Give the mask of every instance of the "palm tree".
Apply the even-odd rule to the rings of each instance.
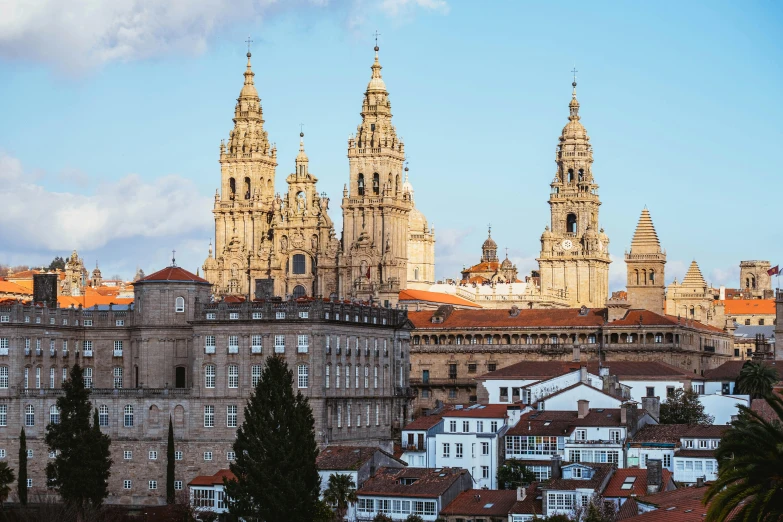
[[[7,462],[0,462],[0,508],[4,508],[4,503],[11,491],[11,485],[15,480],[15,475],[12,469],[8,466]]]
[[[748,361],[742,367],[737,379],[736,388],[737,392],[743,394],[750,395],[752,399],[762,398],[768,395],[772,392],[773,386],[779,379],[778,373],[776,369],[763,363]]]
[[[783,397],[771,393],[764,398],[776,419],[770,420],[747,407],[741,405],[738,419],[732,422],[731,428],[724,434],[716,452],[719,468],[717,480],[709,487],[704,500],[708,505],[706,522],[722,522],[727,520],[754,521],[776,521],[783,518],[783,480],[779,471],[783,468]]]
[[[355,482],[351,476],[344,474],[331,474],[328,480],[328,486],[324,492],[323,497],[325,501],[335,508],[335,512],[338,520],[343,521],[350,505],[356,503],[357,499]]]

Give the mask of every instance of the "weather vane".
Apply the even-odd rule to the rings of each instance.
[[[375,46],[377,49],[378,45],[378,38],[381,34],[376,30],[374,34],[375,42]]]
[[[574,67],[571,72],[573,73],[573,79],[574,85],[576,82],[576,75],[578,72],[578,71],[575,66]]]
[[[248,53],[250,53],[251,42],[252,44],[253,42],[253,41],[249,35],[247,39],[245,42],[246,44],[247,42],[248,49]]]

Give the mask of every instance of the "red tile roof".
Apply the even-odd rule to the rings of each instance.
[[[699,458],[703,459],[715,457],[714,450],[683,449],[682,449],[676,453],[674,457],[691,458]]]
[[[595,375],[599,375],[599,364],[596,360],[585,363],[561,361],[523,361],[486,374],[479,378],[484,379],[529,379],[541,380],[550,378],[577,370],[582,366],[586,366],[589,372]],[[611,375],[615,375],[620,379],[631,379],[641,377],[645,380],[658,379],[692,379],[693,377],[685,371],[666,363],[653,361],[610,361],[601,363],[603,367],[608,368]]]
[[[475,405],[467,408],[451,410],[443,414],[443,417],[483,418],[496,418],[501,419],[506,417],[508,406],[504,405],[492,404],[494,405]]]
[[[619,522],[635,516],[638,514],[638,505],[634,498],[628,498],[622,505],[618,511],[617,510],[616,521]]]
[[[725,380],[736,381],[743,366],[748,361],[738,360],[733,361],[727,361],[716,368],[705,371],[704,376],[704,380]],[[763,363],[776,369],[780,375],[776,360],[770,361],[763,361]]]
[[[442,417],[450,413],[454,410],[456,405],[449,405],[443,407],[439,412],[427,415],[423,415],[417,418],[403,428],[405,430],[427,430],[439,423]],[[461,405],[464,407],[468,407],[470,405]]]
[[[553,436],[557,435],[561,436],[569,434],[577,427],[588,426],[621,426],[620,408],[598,408],[589,410],[587,415],[579,420],[577,411],[563,411],[547,410],[543,411],[533,410],[522,415],[518,423],[507,431],[507,436],[512,435],[535,436],[544,435]]]
[[[728,315],[776,315],[776,305],[774,299],[729,299],[731,300],[718,301],[724,303],[724,312]]]
[[[423,301],[433,303],[454,305],[480,309],[481,306],[462,298],[446,293],[407,289],[399,292],[399,301],[404,303],[406,301]]]
[[[591,468],[596,471],[591,479],[567,479],[563,478],[553,479],[542,488],[551,491],[573,491],[577,489],[592,489],[601,494],[598,490],[606,478],[614,472],[614,464],[579,463],[582,465]],[[564,466],[574,463],[564,463]]]
[[[316,463],[319,470],[358,470],[364,463],[373,458],[376,452],[381,452],[390,457],[396,458],[377,447],[353,446],[329,446],[319,452]]]
[[[165,268],[136,281],[136,283],[169,281],[167,282],[192,282],[209,284],[209,282],[202,278],[180,267],[170,266]]]
[[[356,493],[361,496],[379,496],[437,498],[447,491],[456,482],[469,472],[465,469],[457,468],[392,468],[380,467],[374,475],[366,481]],[[403,484],[401,479],[416,479],[412,484]]]
[[[441,511],[441,515],[454,516],[467,516],[502,517],[505,519],[517,501],[517,490],[478,490],[472,489],[461,493]]]
[[[647,486],[648,470],[639,468],[622,468],[615,471],[602,495],[603,497],[614,498],[623,498],[627,497],[647,495]],[[662,468],[662,490],[666,490],[672,479],[672,474],[668,469]],[[626,480],[632,477],[635,479],[629,489],[623,489],[622,487]]]
[[[235,475],[228,469],[220,469],[215,475],[209,476],[198,476],[191,481],[188,485],[191,486],[205,486],[222,485],[224,477],[231,482],[236,479]]]
[[[647,425],[637,432],[630,441],[631,444],[636,443],[664,443],[679,444],[681,438],[720,438],[729,427],[725,425],[699,425],[677,424],[662,424],[658,425]]]
[[[707,509],[702,503],[702,499],[707,490],[705,487],[686,487],[670,491],[662,492],[652,495],[637,498],[637,504],[645,504],[653,506],[657,509],[633,517],[625,518],[623,520],[643,522],[703,522]]]

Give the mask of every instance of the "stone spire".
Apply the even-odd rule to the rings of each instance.
[[[221,152],[225,151],[231,154],[247,154],[255,152],[259,152],[265,156],[272,157],[276,155],[275,147],[270,148],[266,132],[263,127],[264,122],[261,102],[254,83],[254,74],[251,63],[251,53],[247,52],[247,68],[244,74],[244,82],[237,100],[233,121],[234,129],[230,132],[228,141],[225,148],[221,144]]]
[[[696,261],[694,259],[691,264],[682,281],[681,286],[692,287],[706,287],[707,284],[704,278]]]
[[[305,173],[307,169],[307,165],[309,161],[308,157],[305,152],[304,144],[303,139],[304,133],[300,131],[300,141],[299,152],[296,158],[297,173],[301,172],[299,166],[305,165]]]
[[[254,100],[258,100],[258,94],[254,84],[254,72],[252,71],[251,60],[251,54],[248,50],[247,56],[248,60],[247,61],[246,71],[244,73],[244,84],[240,93],[240,98],[246,97]]]
[[[661,246],[648,209],[645,207],[642,211],[631,244],[630,250],[631,254],[654,254],[661,253]]]

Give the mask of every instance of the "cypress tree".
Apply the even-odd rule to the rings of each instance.
[[[24,428],[22,428],[19,439],[20,443],[19,448],[19,464],[18,475],[17,490],[20,502],[23,506],[27,506],[27,457],[26,434]]]
[[[167,466],[166,493],[167,503],[172,505],[175,501],[175,492],[174,487],[175,473],[174,436],[172,420],[170,415],[169,424],[167,454]]]
[[[229,467],[237,479],[233,481],[225,481],[230,513],[235,516],[272,522],[310,522],[315,519],[320,486],[320,480],[316,465],[318,452],[314,431],[314,419],[307,398],[299,391],[294,395],[293,373],[282,357],[268,357],[260,379],[244,410],[244,422],[237,432],[237,437],[233,447],[237,459]]]
[[[92,407],[89,398],[90,390],[85,388],[82,368],[76,363],[71,370],[69,379],[63,384],[64,395],[57,399],[57,406],[60,411],[60,423],[47,425],[45,439],[50,451],[56,452],[56,458],[46,466],[47,477],[51,485],[57,488],[65,503],[75,508],[78,513],[82,513],[89,503],[95,507],[100,506],[108,494],[108,481],[112,461],[110,457],[110,438],[100,431],[98,411],[94,411],[92,426],[90,420]]]

